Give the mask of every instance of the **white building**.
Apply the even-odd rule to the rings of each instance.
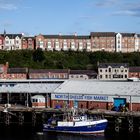
[[[98,66],[98,79],[103,80],[127,80],[128,78],[129,71],[129,67],[128,63],[99,63]]]
[[[22,49],[22,34],[6,34],[5,37],[4,44],[4,48],[2,49],[7,50],[18,50]]]

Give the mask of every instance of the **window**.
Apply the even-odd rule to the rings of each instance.
[[[83,42],[79,42],[79,50],[82,50],[83,48]]]
[[[50,41],[46,44],[49,46],[47,46],[49,50],[51,47],[51,42]]]
[[[100,79],[102,79],[102,75],[100,75]]]
[[[9,41],[6,41],[6,44],[9,44]]]
[[[71,78],[74,78],[73,74],[72,76],[71,74]]]
[[[109,72],[111,72],[111,68],[109,68]]]
[[[63,49],[66,50],[67,50],[67,44],[66,40],[64,40],[63,45]]]
[[[75,42],[71,42],[71,49],[75,49]]]
[[[57,40],[55,43],[55,49],[59,49],[59,42]]]
[[[104,76],[107,78],[108,78],[108,75]]]
[[[125,75],[125,78],[127,78],[127,75]]]
[[[100,69],[100,72],[102,72],[102,69]]]

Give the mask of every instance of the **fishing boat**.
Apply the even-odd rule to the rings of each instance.
[[[104,134],[104,132],[107,126],[108,121],[105,119],[98,118],[94,119],[93,118],[88,119],[87,115],[81,115],[77,116],[73,116],[69,118],[71,119],[63,120],[57,120],[59,121],[55,120],[54,122],[54,120],[47,122],[49,123],[43,124],[43,131],[46,132],[58,132],[67,133],[84,134]]]

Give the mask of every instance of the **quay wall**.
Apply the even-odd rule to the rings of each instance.
[[[0,107],[0,121],[1,125],[6,126],[6,127],[12,125],[17,125],[23,127],[21,126],[29,125],[33,127],[34,128],[38,127],[42,129],[43,123],[46,123],[49,118],[55,114],[56,115],[60,116],[66,113],[66,112],[73,111],[70,109],[62,109],[44,108],[25,108],[14,107],[4,108]],[[104,131],[108,132],[112,131],[116,133],[126,132],[127,133],[136,133],[140,134],[140,113],[139,111],[135,112],[130,112],[132,111],[126,112],[120,112],[112,111],[101,109],[95,109],[91,110],[83,109],[79,109],[79,113],[80,112],[88,114],[88,116],[95,118],[95,117],[98,118],[98,117],[102,118],[106,118],[108,121],[108,125],[106,130]]]

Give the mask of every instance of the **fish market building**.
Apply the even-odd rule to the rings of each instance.
[[[59,105],[63,107],[67,106],[70,107],[85,108],[92,109],[96,108],[105,109],[111,109],[113,105],[114,106],[118,107],[120,104],[128,106],[129,110],[140,111],[140,83],[139,81],[135,82],[131,81],[110,81],[90,80],[80,81],[76,80],[67,80],[54,90],[54,91],[51,95],[51,102],[53,107],[54,107],[59,104]]]
[[[43,107],[59,108],[70,107],[93,109],[111,109],[113,105],[114,106],[119,106],[120,104],[124,105],[128,105],[129,110],[134,111],[140,111],[140,81],[114,81],[92,80],[73,80],[47,79],[36,79],[32,80],[1,80],[0,83],[0,104],[22,104],[28,106],[32,105],[32,101],[36,101],[38,102],[34,102],[34,106],[32,107],[42,107],[38,105],[43,105]],[[36,95],[40,95],[41,96],[36,96]]]

